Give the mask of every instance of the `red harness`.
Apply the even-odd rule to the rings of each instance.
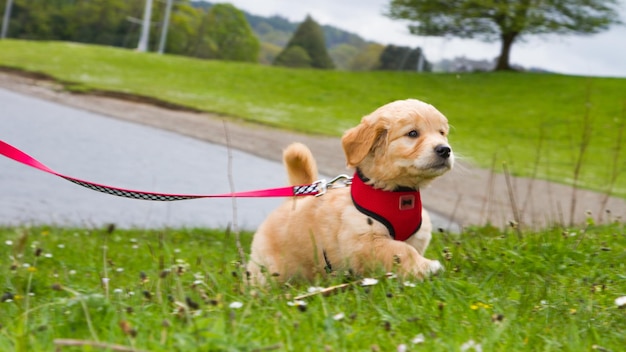
[[[366,184],[361,173],[357,171],[352,179],[351,188],[351,194],[354,205],[361,212],[366,215],[371,217],[386,226],[392,238],[399,241],[404,241],[420,229],[422,222],[422,204],[419,190],[404,188],[392,191],[386,191],[378,189]]]

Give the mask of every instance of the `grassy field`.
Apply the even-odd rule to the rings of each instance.
[[[626,182],[622,132],[626,118],[626,79],[518,73],[428,74],[385,72],[351,72],[290,69],[249,64],[201,60],[72,43],[4,40],[0,42],[0,66],[45,74],[65,82],[68,89],[79,91],[100,90],[121,92],[140,95],[194,108],[294,130],[337,136],[360,120],[361,116],[390,101],[412,97],[432,103],[447,115],[452,125],[451,141],[461,158],[483,167],[494,166],[500,172],[504,160],[513,174],[538,177],[571,184],[582,141],[588,137],[589,143],[582,160],[580,186],[626,197]],[[611,179],[617,174],[617,181],[612,187]]]
[[[581,229],[558,229],[526,234],[522,237],[490,228],[470,229],[462,235],[436,234],[426,256],[443,261],[446,272],[423,282],[376,275],[377,284],[362,286],[358,278],[337,277],[324,279],[312,285],[299,283],[252,289],[243,284],[233,237],[221,231],[195,230],[166,230],[64,229],[44,227],[0,229],[0,275],[3,279],[3,294],[0,306],[0,351],[51,351],[55,340],[66,339],[113,344],[153,351],[258,351],[269,350],[302,351],[459,351],[473,343],[484,351],[621,351],[624,345],[623,327],[626,323],[626,309],[620,309],[617,299],[626,296],[626,226],[618,223]],[[318,294],[298,301],[297,296],[307,293],[311,287],[328,287],[345,282],[353,284],[328,296]],[[101,350],[92,346],[77,349],[64,347],[62,351]],[[249,234],[244,234],[245,246],[249,244]]]

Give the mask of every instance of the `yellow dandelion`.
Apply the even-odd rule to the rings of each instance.
[[[37,268],[32,266],[31,266],[27,268],[27,271],[32,273],[37,271]]]

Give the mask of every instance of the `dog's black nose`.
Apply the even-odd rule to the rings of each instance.
[[[445,145],[437,145],[434,149],[437,155],[445,159],[449,158],[449,157],[451,153],[451,148]]]

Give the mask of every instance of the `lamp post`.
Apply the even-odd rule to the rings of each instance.
[[[171,10],[173,0],[167,0],[166,5],[165,13],[163,22],[162,27],[161,35],[159,45],[158,52],[159,54],[163,54],[165,45],[167,38],[168,29]]]
[[[0,35],[0,39],[2,39],[6,38],[9,23],[11,15],[11,11],[13,3],[13,0],[7,0],[5,7],[1,31]]]
[[[151,17],[152,11],[152,6],[153,0],[146,0],[145,8],[143,18],[141,32],[137,50],[141,52],[146,52],[148,49],[148,44],[150,28]]]

